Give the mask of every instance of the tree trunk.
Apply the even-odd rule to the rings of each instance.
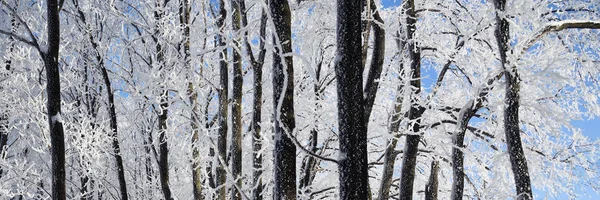
[[[232,24],[234,31],[234,44],[237,48],[232,49],[233,57],[233,72],[232,93],[233,97],[232,106],[232,130],[230,152],[230,161],[232,176],[237,186],[231,189],[231,199],[236,200],[241,200],[241,193],[237,190],[242,188],[242,182],[241,178],[242,168],[242,112],[242,88],[243,82],[241,53],[236,49],[241,49],[241,40],[240,36],[241,22],[241,13],[239,0],[231,0],[232,12]]]
[[[379,84],[378,80],[381,75],[384,62],[385,52],[385,30],[383,26],[384,22],[380,15],[379,11],[375,4],[375,0],[370,0],[370,7],[373,12],[374,19],[377,23],[373,23],[374,39],[374,44],[369,71],[366,82],[364,90],[365,102],[365,127],[369,128],[368,127],[369,119],[371,114],[375,99]],[[368,41],[368,38],[364,39]]]
[[[219,101],[219,125],[217,143],[217,150],[219,158],[216,158],[217,163],[216,176],[216,187],[220,187],[217,191],[217,200],[225,200],[226,196],[226,191],[224,185],[226,181],[226,173],[225,169],[226,163],[222,163],[226,161],[227,145],[227,131],[228,127],[227,123],[228,109],[228,73],[227,52],[225,41],[224,24],[226,14],[225,4],[223,0],[219,0],[219,17],[216,23],[220,30],[216,38],[216,42],[223,49],[219,56],[220,60],[219,64],[220,78],[220,90],[218,95]]]
[[[396,158],[398,154],[395,150],[400,134],[397,133],[400,125],[402,114],[401,115],[402,99],[402,86],[398,86],[396,95],[396,99],[394,103],[394,109],[390,120],[390,124],[388,128],[388,133],[393,135],[393,137],[388,143],[386,149],[384,153],[384,163],[382,176],[378,199],[381,200],[389,200],[389,193],[393,178],[393,172]]]
[[[433,160],[431,164],[431,168],[430,177],[425,189],[425,199],[428,200],[437,200],[438,198],[438,181],[439,161],[438,161]]]
[[[457,132],[454,133],[453,138],[452,160],[453,178],[453,183],[452,188],[451,199],[455,200],[459,200],[463,198],[464,186],[464,155],[463,151],[464,147],[464,139],[467,127],[470,120],[475,113],[473,101],[469,101],[461,111],[460,113],[464,113],[459,117],[459,122],[457,126]]]
[[[167,137],[166,135],[167,127],[169,101],[168,96],[168,91],[163,84],[160,96],[160,103],[158,109],[159,113],[158,120],[159,142],[159,149],[158,166],[160,182],[161,189],[166,200],[171,200],[173,199],[169,181],[170,176],[169,171],[168,153],[169,153]],[[161,42],[158,38],[160,34],[161,27],[157,25],[155,31],[157,32],[153,36],[156,43],[156,51],[157,55],[156,62],[158,62],[160,68],[164,69],[165,65],[164,50],[162,46]],[[159,2],[156,3],[157,6],[154,12],[156,23],[162,19],[164,15],[164,11],[161,10],[166,6]],[[162,75],[160,76],[164,78],[166,76]]]
[[[191,140],[192,146],[192,159],[191,163],[192,173],[192,179],[194,199],[199,200],[204,199],[202,192],[201,168],[199,165],[200,153],[197,144],[199,137],[199,120],[197,116],[199,107],[198,108],[197,95],[195,91],[193,82],[190,80],[188,83],[188,94],[192,109],[190,119],[191,119],[190,126],[192,130],[192,136]],[[180,22],[183,27],[183,34],[184,38],[183,43],[183,50],[184,58],[183,56],[184,67],[191,71],[194,70],[190,65],[190,58],[191,54],[190,49],[190,29],[191,23],[190,18],[191,6],[189,0],[181,0],[180,11],[179,9]],[[187,78],[191,80],[191,73],[189,73]]]
[[[114,96],[112,88],[111,83],[107,70],[104,65],[104,60],[99,52],[98,45],[91,33],[88,33],[88,36],[93,49],[96,54],[96,61],[98,62],[98,66],[101,71],[103,79],[107,94],[108,102],[108,109],[110,120],[110,126],[111,130],[108,136],[112,138],[112,144],[116,163],[117,167],[117,172],[119,184],[121,199],[126,200],[128,199],[128,194],[126,186],[126,182],[124,170],[123,160],[121,155],[119,142],[118,135],[118,125],[114,100]],[[79,6],[79,1],[73,1],[77,10],[80,19],[87,28],[87,21],[85,15],[81,10]]]
[[[61,97],[60,84],[59,65],[58,60],[59,56],[60,34],[60,29],[59,6],[57,0],[47,0],[47,23],[48,45],[48,52],[41,51],[46,71],[47,87],[47,114],[49,126],[51,142],[52,172],[52,199],[57,200],[62,200],[66,199],[65,177],[65,152],[64,131],[62,123],[61,110]]]
[[[267,18],[267,14],[263,8],[261,13],[260,36],[259,56],[257,61],[254,57],[254,54],[248,40],[248,32],[244,32],[244,40],[248,56],[249,56],[252,63],[253,71],[253,88],[254,92],[253,99],[253,110],[250,131],[252,135],[253,157],[253,184],[252,199],[257,200],[262,200],[263,198],[262,194],[263,190],[262,175],[262,142],[261,125],[260,127],[262,112],[262,70],[266,53],[265,43]],[[244,0],[239,0],[243,26],[247,26],[247,20],[246,9]]]
[[[408,117],[411,123],[409,123],[410,129],[406,139],[403,161],[401,172],[400,200],[412,200],[416,162],[420,137],[421,117],[425,110],[421,105],[417,102],[421,92],[420,61],[420,49],[413,39],[413,35],[416,29],[416,19],[414,0],[410,0],[405,4],[407,7],[407,13],[408,15],[406,20],[407,26],[407,37],[409,53],[411,81],[410,80],[411,94],[411,106],[408,113]]]
[[[505,71],[506,83],[505,105],[504,114],[504,123],[506,142],[515,181],[515,185],[517,194],[517,199],[533,199],[531,185],[527,163],[521,142],[519,120],[519,96],[520,84],[519,77],[516,65],[510,63],[507,59],[507,52],[510,47],[510,33],[508,20],[496,13],[497,26],[495,31],[495,35],[500,53],[500,58],[502,66]],[[494,0],[494,6],[498,12],[506,12],[506,0]]]
[[[367,199],[368,195],[368,180],[367,147],[366,127],[364,121],[365,112],[364,111],[363,87],[361,45],[361,1],[351,0],[337,0],[337,46],[335,69],[337,84],[338,104],[339,136],[340,154],[338,162],[340,191],[340,199]]]
[[[294,75],[292,57],[284,54],[292,53],[291,20],[291,13],[288,0],[270,0],[269,5],[271,14],[275,28],[275,32],[273,38],[275,46],[273,68],[273,92],[275,128],[274,171],[274,199],[278,200],[282,199],[291,200],[296,199],[296,147],[292,140],[291,136],[295,127],[295,118],[293,98],[294,92]]]

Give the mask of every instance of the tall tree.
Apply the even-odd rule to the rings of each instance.
[[[167,139],[167,124],[169,109],[169,92],[165,85],[167,83],[162,83],[160,87],[160,101],[157,108],[158,114],[158,123],[159,145],[159,156],[157,160],[158,164],[160,183],[161,189],[165,199],[168,200],[173,200],[172,193],[170,188],[169,161],[169,148]],[[165,9],[167,1],[157,0],[155,3],[154,13],[155,27],[152,37],[155,43],[156,62],[158,65],[159,69],[162,69],[160,77],[164,79],[166,78],[166,73],[164,73],[167,67],[165,56],[165,52],[166,50],[161,41],[162,31],[162,21],[165,14]]]
[[[199,135],[199,121],[198,116],[199,112],[198,98],[198,94],[195,90],[194,83],[192,80],[193,68],[191,68],[190,36],[191,22],[190,16],[191,8],[190,0],[181,0],[179,11],[180,23],[183,27],[183,36],[184,38],[182,42],[183,52],[183,59],[184,67],[189,71],[187,77],[189,81],[187,91],[190,103],[191,104],[190,125],[192,133],[191,139],[192,147],[192,159],[191,163],[194,200],[199,200],[204,199],[202,191],[202,182],[201,178],[202,174],[201,168],[199,164],[200,154],[198,145]],[[206,43],[206,39],[202,47],[205,48]]]
[[[230,161],[232,176],[236,185],[231,191],[232,192],[231,197],[234,200],[241,200],[241,195],[239,189],[242,189],[242,178],[241,180],[242,167],[242,93],[243,78],[242,71],[242,59],[240,49],[241,51],[241,14],[240,1],[244,0],[231,0],[232,12],[232,24],[234,32],[234,38],[233,42],[235,46],[232,52],[233,56],[232,71],[233,69],[232,96],[232,128],[230,154]]]
[[[519,119],[519,100],[520,80],[516,64],[509,62],[507,56],[510,46],[510,25],[504,14],[506,11],[506,0],[494,0],[494,6],[496,9],[496,25],[495,34],[500,56],[501,65],[505,72],[506,82],[505,104],[504,113],[504,129],[508,151],[514,177],[517,194],[517,199],[533,199],[533,196],[527,163],[521,141]]]
[[[405,200],[411,200],[413,193],[413,187],[415,176],[415,169],[417,162],[418,147],[421,136],[421,117],[426,109],[418,103],[418,101],[421,91],[421,55],[420,48],[414,38],[414,34],[416,30],[416,26],[417,18],[415,10],[415,4],[414,0],[408,0],[405,5],[406,7],[406,35],[408,46],[408,50],[410,66],[410,100],[410,108],[408,112],[409,127],[409,132],[406,137],[405,148],[403,155],[400,184],[400,199]]]
[[[340,153],[338,164],[340,189],[339,187],[340,199],[367,199],[368,193],[368,178],[366,125],[364,121],[365,115],[365,111],[363,95],[363,89],[361,39],[361,17],[362,1],[348,0],[337,0],[337,45],[335,71],[337,83],[338,104],[339,136]]]
[[[118,134],[118,125],[115,104],[113,90],[111,85],[111,81],[104,63],[104,59],[100,52],[98,43],[95,37],[91,32],[87,32],[87,35],[95,55],[95,62],[97,63],[97,67],[100,69],[106,89],[107,95],[108,105],[107,107],[110,119],[110,128],[111,130],[109,135],[112,139],[112,143],[117,170],[121,200],[128,200],[128,194],[126,185],[125,174],[125,169],[123,163],[119,141]],[[86,28],[89,27],[86,17],[84,13],[80,7],[79,0],[72,0],[73,3],[77,10],[78,17]]]
[[[225,168],[226,164],[227,142],[227,131],[228,127],[227,123],[228,109],[228,89],[229,85],[228,74],[227,52],[225,38],[224,25],[224,21],[227,13],[224,0],[219,0],[218,2],[219,12],[216,20],[216,24],[219,30],[217,34],[215,43],[218,43],[218,48],[222,48],[222,52],[219,55],[219,65],[220,87],[218,92],[219,106],[219,112],[218,116],[219,125],[217,143],[218,158],[216,158],[216,187],[219,187],[217,194],[217,199],[221,200],[225,200],[226,196],[226,191],[224,185],[226,181],[226,173]]]
[[[250,132],[252,136],[253,156],[253,175],[252,184],[253,188],[252,195],[252,199],[257,200],[263,200],[263,185],[262,181],[263,165],[262,140],[261,127],[260,125],[262,121],[262,94],[263,90],[262,85],[262,71],[266,54],[265,42],[266,37],[267,14],[263,7],[261,14],[259,32],[259,52],[258,57],[255,57],[251,46],[248,40],[248,31],[244,32],[244,45],[252,66],[253,72],[253,106],[252,119],[250,127]],[[239,0],[239,2],[241,13],[242,26],[244,27],[248,26],[247,12],[245,4],[245,0]]]
[[[291,138],[295,125],[294,102],[294,78],[293,61],[292,57],[286,54],[292,53],[291,12],[288,0],[269,0],[269,6],[275,29],[273,37],[275,46],[273,64],[273,97],[275,129],[274,167],[274,176],[275,182],[274,189],[274,199],[278,200],[283,199],[289,200],[296,198],[296,147]]]

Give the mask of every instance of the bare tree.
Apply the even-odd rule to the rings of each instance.
[[[219,31],[217,34],[215,43],[217,43],[219,48],[223,48],[222,52],[219,55],[219,63],[220,85],[218,99],[219,97],[219,125],[217,143],[217,150],[219,158],[216,158],[217,165],[216,168],[216,187],[220,187],[217,192],[217,199],[222,200],[226,199],[226,191],[224,185],[226,181],[226,170],[225,172],[226,163],[221,163],[226,161],[227,145],[227,131],[228,127],[227,123],[228,109],[228,89],[229,85],[228,74],[227,52],[224,31],[224,22],[227,12],[225,8],[224,0],[219,0],[218,3],[219,10],[216,23],[218,27]]]
[[[406,21],[406,35],[408,46],[410,69],[410,86],[411,94],[410,101],[411,105],[408,114],[408,119],[410,123],[409,133],[406,137],[405,149],[403,153],[403,159],[401,172],[400,189],[400,199],[405,200],[411,200],[413,193],[413,186],[415,175],[416,160],[418,152],[418,148],[420,139],[421,123],[421,117],[425,110],[417,101],[421,92],[421,60],[420,48],[414,39],[414,33],[416,29],[416,21],[415,4],[414,0],[408,0],[405,5],[407,14]]]
[[[242,181],[241,177],[242,169],[242,94],[243,77],[242,72],[242,59],[240,49],[241,51],[241,35],[240,31],[241,27],[241,15],[240,0],[231,0],[232,14],[232,24],[234,32],[234,38],[233,59],[232,67],[233,72],[232,93],[232,128],[230,152],[230,161],[232,176],[237,186],[231,189],[231,198],[234,200],[241,200],[241,195],[238,189],[242,189]]]
[[[273,39],[276,46],[273,55],[273,98],[275,126],[274,171],[274,176],[275,182],[274,189],[274,200],[284,199],[288,200],[295,199],[297,194],[296,189],[296,147],[292,140],[291,135],[295,127],[294,102],[294,74],[292,57],[287,54],[292,52],[291,19],[291,12],[288,0],[269,0],[269,6],[275,29]]]
[[[503,15],[497,12],[506,12],[506,0],[494,0],[494,5],[496,9],[496,26],[495,35],[499,51],[502,68],[505,70],[506,84],[505,104],[504,115],[504,124],[507,147],[510,158],[518,199],[533,199],[533,194],[531,188],[531,183],[528,170],[528,167],[521,141],[519,119],[519,96],[520,82],[516,64],[508,62],[507,54],[510,47],[510,26],[508,21]]]
[[[366,125],[364,120],[365,116],[365,111],[363,95],[363,89],[361,39],[361,17],[362,1],[348,0],[337,0],[337,46],[335,69],[337,84],[338,104],[339,136],[340,154],[338,163],[340,191],[340,199],[367,199],[368,193],[367,148]]]
[[[253,157],[253,172],[252,187],[253,185],[252,199],[257,200],[262,200],[263,187],[262,178],[263,168],[262,159],[262,137],[260,124],[262,120],[261,118],[262,112],[262,71],[266,54],[265,42],[266,38],[267,12],[262,8],[261,15],[259,33],[259,53],[257,59],[248,40],[248,31],[244,32],[243,36],[244,40],[244,45],[252,66],[253,72],[253,106],[252,119],[250,127],[250,131],[252,135]],[[241,13],[242,26],[244,27],[248,26],[247,12],[245,4],[245,0],[239,0],[239,4]]]

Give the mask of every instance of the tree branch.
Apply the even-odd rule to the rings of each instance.
[[[563,21],[557,22],[547,24],[545,27],[540,30],[531,38],[524,43],[523,49],[519,53],[519,57],[525,53],[529,49],[540,39],[547,34],[551,32],[556,32],[567,29],[600,29],[600,21],[575,20],[567,20]]]
[[[44,55],[47,53],[42,51],[36,37],[35,37],[27,23],[18,15],[16,10],[8,5],[5,1],[1,1],[2,5],[8,9],[13,16],[15,16],[20,23],[23,24],[31,40],[28,40],[24,38],[11,33],[12,32],[8,32],[1,30],[0,29],[0,33],[3,34],[11,36],[16,39],[25,43],[37,49],[40,54]]]

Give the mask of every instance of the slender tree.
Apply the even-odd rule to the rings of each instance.
[[[123,165],[123,161],[121,153],[118,135],[118,125],[113,90],[111,85],[111,81],[104,63],[104,59],[101,54],[99,48],[98,43],[95,38],[94,35],[89,32],[87,34],[90,43],[95,54],[95,61],[97,62],[97,66],[100,70],[102,75],[107,94],[108,105],[107,109],[109,114],[110,120],[110,131],[109,135],[112,139],[112,144],[117,168],[117,172],[119,184],[120,194],[122,200],[128,200],[128,195],[125,177],[125,169]],[[84,27],[89,27],[86,17],[84,13],[81,9],[79,5],[79,0],[73,0],[72,2],[76,8],[79,19],[83,23]]]
[[[407,6],[406,10],[407,14],[406,21],[406,38],[408,42],[408,53],[410,61],[410,81],[411,95],[410,100],[411,104],[410,109],[408,112],[408,120],[410,120],[410,124],[409,133],[406,137],[406,141],[402,161],[402,167],[400,181],[400,199],[405,200],[411,200],[413,193],[413,186],[415,179],[415,169],[417,162],[417,157],[419,145],[419,141],[421,140],[421,117],[426,110],[417,102],[421,91],[421,52],[415,40],[413,39],[416,28],[416,24],[417,20],[415,10],[415,4],[414,0],[408,0],[405,5]]]
[[[227,149],[227,131],[228,127],[227,123],[228,109],[228,89],[229,85],[228,74],[227,52],[225,38],[224,25],[224,21],[227,13],[224,0],[219,0],[218,3],[219,10],[216,23],[219,30],[216,37],[216,42],[219,48],[222,48],[222,52],[219,55],[219,67],[220,85],[218,97],[219,99],[219,125],[217,143],[217,150],[219,158],[216,159],[217,164],[216,169],[216,187],[220,187],[217,192],[217,199],[221,200],[225,200],[226,196],[226,191],[224,185],[226,181],[226,173],[225,169],[226,163],[225,164]]]
[[[195,90],[194,83],[190,80],[188,83],[188,90],[189,100],[191,105],[190,124],[192,131],[192,158],[191,162],[194,199],[199,200],[204,199],[202,191],[202,179],[201,181],[202,172],[199,163],[200,152],[198,147],[199,133],[199,121],[198,117],[199,111],[198,99],[198,94]],[[190,35],[191,22],[190,18],[191,8],[190,0],[181,0],[179,10],[180,23],[183,27],[183,36],[184,38],[182,42],[183,52],[183,59],[184,67],[190,71],[187,76],[188,80],[192,78],[192,73],[194,69],[191,68]],[[203,48],[206,44],[206,40],[203,45]]]
[[[294,74],[292,57],[285,54],[292,53],[291,18],[291,12],[288,0],[269,0],[269,6],[275,29],[273,40],[276,45],[273,54],[273,98],[275,125],[274,171],[274,176],[275,182],[274,189],[274,199],[278,200],[283,199],[289,200],[296,199],[296,151],[296,147],[292,140],[291,136],[295,127],[294,104]]]
[[[160,183],[161,189],[165,199],[169,200],[173,199],[170,187],[169,162],[169,150],[167,138],[167,124],[169,109],[169,97],[168,90],[165,85],[162,84],[160,94],[160,102],[157,108],[158,114],[158,123],[159,145],[159,156],[157,160],[158,164]],[[158,64],[159,68],[164,70],[166,68],[165,53],[165,49],[160,38],[161,36],[161,21],[165,14],[166,1],[157,0],[155,3],[154,18],[156,25],[152,38],[155,43],[156,63]],[[161,73],[162,78],[166,77],[165,73]]]
[[[410,109],[408,112],[409,127],[410,126],[408,135],[406,137],[405,148],[403,154],[403,158],[400,183],[400,200],[411,200],[413,193],[413,187],[415,176],[415,169],[417,162],[418,147],[421,136],[421,117],[425,110],[426,109],[417,102],[421,92],[421,73],[420,69],[421,65],[420,61],[421,57],[420,48],[414,39],[414,34],[416,30],[416,23],[417,21],[415,9],[415,4],[414,0],[408,0],[405,5],[407,14],[406,23],[406,34],[410,66],[410,95]]]
[[[259,52],[258,57],[255,57],[253,50],[248,40],[248,31],[244,32],[243,36],[244,40],[244,45],[252,66],[253,72],[253,106],[252,119],[250,127],[250,132],[252,136],[253,156],[253,175],[252,184],[253,188],[252,195],[252,199],[257,200],[262,200],[263,186],[262,180],[263,166],[262,140],[261,127],[260,125],[262,121],[261,117],[262,115],[262,94],[263,90],[262,85],[262,71],[266,54],[265,42],[266,38],[267,12],[262,8],[259,31]],[[244,27],[248,26],[247,12],[245,4],[245,0],[239,0],[241,14],[242,26]]]
[[[510,47],[510,26],[508,21],[503,14],[506,12],[506,0],[494,0],[494,5],[496,9],[496,29],[494,34],[496,38],[500,56],[501,66],[505,70],[506,84],[505,104],[504,113],[504,129],[508,151],[514,177],[517,194],[517,199],[533,199],[533,196],[527,163],[521,141],[519,119],[519,105],[520,95],[519,97],[520,84],[518,71],[515,63],[510,63],[507,57],[507,54]]]
[[[349,0],[337,0],[337,46],[335,69],[337,84],[338,103],[339,137],[340,153],[338,164],[340,189],[339,187],[340,199],[367,199],[368,194],[367,147],[366,127],[364,121],[365,113],[364,108],[363,89],[361,39],[361,1]]]
[[[241,177],[242,169],[242,94],[243,77],[242,72],[242,59],[240,49],[241,51],[241,35],[240,31],[241,27],[241,15],[240,0],[231,0],[232,14],[232,24],[234,32],[234,38],[233,42],[235,47],[232,52],[233,56],[232,71],[233,69],[232,96],[232,128],[230,152],[230,161],[232,176],[236,185],[235,187],[231,189],[231,198],[234,200],[241,200],[241,193],[237,190],[242,188],[242,181]]]
[[[434,160],[431,164],[430,175],[429,180],[426,186],[425,191],[425,199],[428,200],[437,200],[438,198],[438,181],[439,165],[439,161]]]

